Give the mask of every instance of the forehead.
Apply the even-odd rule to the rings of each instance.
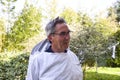
[[[68,31],[69,29],[67,24],[65,23],[59,23],[61,24],[57,24],[55,28],[55,31],[61,32],[62,31]]]

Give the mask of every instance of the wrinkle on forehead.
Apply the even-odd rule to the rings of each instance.
[[[69,31],[68,25],[65,23],[61,23],[63,24],[57,24],[55,28],[55,31],[58,32],[65,31]]]

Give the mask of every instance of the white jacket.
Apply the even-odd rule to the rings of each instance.
[[[67,52],[68,53],[58,53],[42,52],[44,51],[40,52],[38,50],[35,54],[37,55],[31,55],[30,58],[32,60],[29,60],[29,64],[27,73],[26,80],[81,80],[83,79],[83,75],[81,66],[79,61],[77,57],[73,52],[68,49]]]

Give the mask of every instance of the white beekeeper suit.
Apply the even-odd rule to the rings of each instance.
[[[41,42],[37,45],[35,47],[32,51],[29,59],[29,63],[27,73],[26,80],[82,80],[83,77],[82,70],[80,63],[77,57],[73,52],[68,49],[67,48],[67,52],[60,53],[46,52],[45,50],[49,48],[50,47],[50,43],[47,39]]]

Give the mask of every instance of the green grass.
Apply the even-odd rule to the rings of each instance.
[[[106,67],[102,67],[98,68],[98,69],[97,73],[95,68],[87,69],[85,73],[85,77],[84,80],[120,80],[120,68],[111,68]]]

